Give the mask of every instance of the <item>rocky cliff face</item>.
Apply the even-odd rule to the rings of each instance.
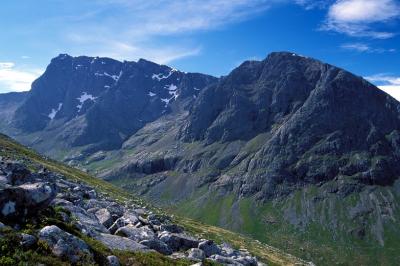
[[[47,131],[52,131],[51,135],[59,141],[66,143],[70,146],[80,146],[91,145],[91,150],[118,148],[124,140],[146,124],[155,120],[165,114],[171,112],[172,108],[184,108],[199,92],[202,88],[216,79],[210,76],[192,73],[184,73],[166,66],[159,65],[142,59],[137,62],[121,62],[107,58],[75,57],[64,54],[53,59],[43,75],[32,84],[32,88],[25,101],[15,112],[13,123],[16,129],[25,134]],[[45,141],[39,138],[38,142]]]

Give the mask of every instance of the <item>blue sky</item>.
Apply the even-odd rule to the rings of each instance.
[[[142,58],[169,65],[184,71],[193,71],[206,73],[218,76],[227,74],[244,60],[252,59],[261,60],[273,51],[290,51],[316,58],[344,68],[366,78],[400,99],[400,4],[397,0],[207,0],[45,0],[3,0],[0,9],[1,32],[0,37],[0,92],[29,90],[31,82],[42,73],[51,59],[60,53],[67,53],[74,55],[106,56],[122,60],[135,60]]]

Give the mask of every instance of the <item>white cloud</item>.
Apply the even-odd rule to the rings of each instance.
[[[362,37],[370,37],[380,39],[385,39],[393,37],[395,33],[386,31],[374,30],[373,24],[381,23],[385,23],[399,18],[400,14],[400,5],[394,0],[337,0],[329,9],[327,19],[322,29],[326,30],[330,30],[346,34],[351,36]]]
[[[387,93],[399,101],[400,101],[400,77],[384,74],[375,74],[377,75],[368,76],[364,78],[377,85],[378,85],[378,89],[379,88]]]
[[[341,45],[341,48],[347,50],[359,52],[376,53],[397,52],[395,51],[397,50],[392,48],[390,49],[378,48],[374,48],[367,44],[363,43],[347,43]]]
[[[97,10],[93,12],[97,18],[89,16],[77,20],[70,16],[61,18],[69,21],[70,27],[64,36],[67,36],[67,41],[72,43],[71,47],[79,46],[72,51],[73,54],[86,53],[114,57],[119,59],[134,60],[143,57],[161,63],[169,63],[178,59],[199,54],[201,49],[201,44],[193,43],[191,36],[192,32],[206,31],[218,29],[227,25],[245,20],[263,12],[273,4],[282,2],[284,0],[188,0],[176,1],[156,0],[152,1],[142,0],[104,0],[95,2]],[[158,39],[163,37],[184,39],[181,41],[175,41],[170,44],[164,41],[162,46]],[[104,10],[113,10],[118,12],[118,16],[112,13]],[[102,20],[97,20],[100,15]]]
[[[27,70],[21,69],[16,68],[14,63],[10,62],[0,62],[0,92],[17,91],[25,91],[29,90],[32,82],[39,76],[44,72],[36,69]]]

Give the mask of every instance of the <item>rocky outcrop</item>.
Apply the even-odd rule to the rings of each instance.
[[[39,235],[40,240],[44,241],[48,244],[54,255],[58,257],[64,258],[72,263],[78,262],[83,256],[87,256],[91,257],[93,256],[89,249],[89,246],[85,242],[78,238],[68,233],[53,225],[54,226],[47,226],[40,230]]]
[[[42,211],[51,213],[50,209],[55,207],[58,211],[58,217],[65,223],[62,228],[55,224],[50,224],[38,230],[37,235],[23,233],[19,234],[20,244],[25,250],[39,246],[49,249],[53,255],[72,264],[81,263],[94,264],[98,256],[90,245],[84,241],[83,235],[99,242],[111,251],[116,250],[134,252],[156,252],[174,258],[186,258],[194,262],[208,260],[223,261],[218,257],[212,257],[216,254],[222,254],[222,249],[212,241],[198,238],[186,232],[183,227],[173,223],[171,218],[163,214],[156,214],[142,206],[127,202],[123,204],[115,201],[106,195],[99,194],[91,187],[81,183],[68,180],[63,176],[43,169],[33,173],[27,169],[24,163],[5,160],[0,159],[0,170],[3,175],[0,192],[0,205],[2,212],[0,216],[0,220],[8,225],[18,228],[29,218],[37,223],[38,216]],[[252,265],[243,260],[244,254],[241,250],[231,256],[227,255],[226,261],[235,261],[236,265]],[[102,258],[110,265],[119,265],[119,259],[113,255]],[[0,221],[0,229],[5,226]],[[243,253],[243,257],[237,255]],[[256,258],[252,257],[256,262]]]

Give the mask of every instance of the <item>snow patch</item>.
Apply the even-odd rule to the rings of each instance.
[[[200,91],[200,89],[199,89],[195,87],[194,86],[193,90]]]
[[[160,81],[164,79],[168,79],[173,73],[179,71],[175,69],[171,69],[169,73],[166,75],[165,75],[162,73],[157,74],[153,74],[152,77],[153,80],[157,80]]]
[[[147,94],[151,97],[157,96],[156,95],[156,94],[152,92],[150,92]]]
[[[171,99],[174,98],[176,100],[179,96],[177,89],[177,86],[173,84],[171,84],[164,87],[167,89],[169,93],[172,97]]]
[[[77,105],[78,113],[80,112],[85,102],[89,100],[94,101],[98,98],[93,96],[94,95],[88,94],[86,93],[88,92],[83,92],[81,96],[78,98],[76,99],[79,100],[80,104]]]
[[[53,108],[48,116],[51,120],[53,120],[58,112],[61,110],[63,104],[61,103],[59,103],[57,108],[55,109]]]
[[[170,101],[172,98],[168,99],[169,98],[162,98],[161,101],[165,103],[165,108],[169,106],[168,105]]]
[[[122,75],[123,73],[122,69],[119,74],[120,75],[111,75],[106,72],[105,71],[103,75],[106,76],[107,76],[115,80],[115,82],[119,82],[118,81]]]

